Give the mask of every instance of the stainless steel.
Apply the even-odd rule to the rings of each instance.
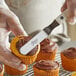
[[[40,32],[32,39],[26,44],[22,47],[20,49],[20,53],[24,55],[25,55],[31,51],[29,50],[31,50],[38,44],[45,39],[48,35],[49,34],[46,34],[43,30]],[[25,48],[26,48],[26,49],[25,50]]]
[[[64,19],[66,19],[65,14],[64,13],[68,11],[66,10],[63,14],[59,15],[53,22],[54,23],[52,23],[47,27],[45,28],[39,33],[35,36],[28,42],[26,43],[28,44],[23,45],[20,49],[20,53],[24,55],[28,54],[33,48],[47,37],[48,37],[48,36],[54,28],[58,26],[60,24],[61,24]]]

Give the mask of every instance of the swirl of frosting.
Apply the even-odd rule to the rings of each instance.
[[[45,60],[41,60],[39,61],[35,64],[35,66],[36,68],[44,70],[51,70],[55,69],[59,67],[59,64],[55,61]]]
[[[41,47],[41,50],[45,52],[53,52],[53,49],[54,51],[57,47],[57,44],[49,39],[47,38],[45,39],[40,43]]]
[[[76,48],[72,47],[70,48],[69,48],[63,51],[63,54],[68,57],[72,58],[76,58]]]
[[[46,45],[50,44],[50,39],[47,38],[43,40],[40,44],[41,46],[45,46],[46,43]]]

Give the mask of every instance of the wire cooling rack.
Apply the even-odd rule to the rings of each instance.
[[[58,61],[60,65],[60,69],[59,76],[71,76],[71,72],[64,70],[61,65],[61,61],[60,54],[56,54],[56,61]],[[33,69],[33,67],[32,69],[33,65],[30,65],[27,72],[25,76],[34,76]]]
[[[58,61],[60,65],[60,67],[59,76],[71,76],[71,72],[67,71],[64,70],[61,65],[61,61],[60,54],[58,52],[56,55],[56,61]],[[20,75],[21,76],[34,76],[33,68],[33,64],[32,64],[30,65],[29,65],[27,73],[24,75]],[[7,75],[6,72],[4,76],[9,76],[11,75]],[[18,75],[18,76],[19,76],[19,75]]]

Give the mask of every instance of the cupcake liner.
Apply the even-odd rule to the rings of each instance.
[[[10,75],[5,72],[4,72],[3,76],[26,76],[26,74],[22,75]]]
[[[34,72],[34,76],[59,76],[59,68],[58,68],[54,70],[41,70],[35,67],[33,67]]]
[[[20,71],[16,69],[6,65],[4,65],[5,71],[7,74],[12,75],[22,75],[26,73],[27,72],[27,68],[26,66],[26,70],[22,71]]]
[[[15,37],[12,41],[10,46],[12,53],[21,59],[23,63],[27,65],[31,64],[36,60],[37,56],[38,52],[39,54],[40,49],[40,45],[38,45],[38,51],[36,52],[37,53],[31,56],[28,56],[20,54],[21,53],[17,50],[16,45],[16,43],[20,40],[22,36],[17,36],[19,37]]]
[[[76,57],[75,59],[69,58],[63,55],[65,54],[61,53],[62,66],[65,70],[72,71],[76,71]]]
[[[55,60],[56,52],[57,52],[57,48],[52,52],[48,52],[48,53],[41,51],[39,53],[37,57],[36,61],[45,60]]]

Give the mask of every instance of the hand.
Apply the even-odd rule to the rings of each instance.
[[[9,46],[9,42],[8,37],[9,39],[9,33],[12,31],[16,36],[21,35],[26,35],[26,34],[18,18],[13,12],[8,9],[4,7],[0,7],[0,62],[1,62],[12,67],[17,69],[21,71],[26,69],[26,66],[23,64],[22,64],[20,59],[19,59],[11,53],[11,51],[8,46]]]
[[[68,16],[67,17],[69,22],[73,23],[74,21],[75,16],[76,18],[76,0],[66,0],[62,8],[61,9],[62,13],[65,9],[68,9],[68,15],[67,13]]]

